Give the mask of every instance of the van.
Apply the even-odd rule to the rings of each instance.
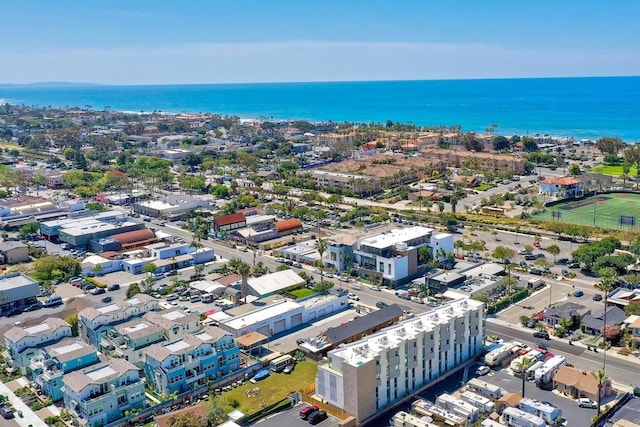
[[[214,296],[212,294],[206,293],[208,294],[203,294],[201,297],[201,301],[204,303],[210,303],[214,300]]]
[[[63,299],[59,296],[52,296],[46,299],[44,303],[44,307],[54,307],[63,304]]]
[[[197,303],[201,301],[201,299],[200,295],[192,295],[190,298],[190,302],[193,303]]]

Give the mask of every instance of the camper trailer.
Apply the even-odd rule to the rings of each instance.
[[[495,404],[489,399],[473,392],[469,391],[464,391],[461,396],[460,399],[472,405],[480,410],[483,414],[489,414],[495,411]]]
[[[536,382],[539,386],[541,385],[550,383],[556,373],[560,367],[566,364],[566,358],[560,355],[556,355],[545,362],[544,365],[535,371],[534,378]]]

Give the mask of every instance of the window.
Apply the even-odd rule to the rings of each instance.
[[[388,274],[391,274],[391,264],[388,264]]]
[[[383,262],[379,262],[379,272],[384,273],[384,264]]]

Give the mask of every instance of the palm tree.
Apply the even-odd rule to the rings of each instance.
[[[241,275],[241,292],[243,299],[249,294],[248,283],[248,277],[251,272],[251,266],[247,263],[237,258],[232,258],[228,264],[230,270],[237,274]]]
[[[324,265],[323,260],[323,256],[327,249],[328,244],[326,239],[320,238],[319,237],[316,243],[317,249],[317,250],[320,256],[320,267],[321,283],[323,280],[323,271]]]
[[[606,357],[607,345],[606,338],[604,334],[607,323],[607,313],[608,297],[609,293],[615,288],[615,283],[616,271],[611,267],[606,267],[599,270],[600,282],[595,286],[604,293],[604,305],[603,322],[603,326],[601,334],[603,339],[604,344],[603,353],[603,370],[607,369],[606,368]]]
[[[534,358],[524,357],[516,365],[519,373],[520,373],[522,380],[522,387],[521,394],[524,399],[525,396],[525,391],[526,375],[527,371],[534,363]]]
[[[598,382],[598,386],[597,407],[597,413],[599,416],[600,412],[602,394],[602,390],[603,382],[607,379],[606,372],[603,370],[599,370],[597,371],[592,373],[597,380]]]

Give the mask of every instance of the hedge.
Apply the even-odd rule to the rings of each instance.
[[[493,304],[489,305],[487,308],[487,314],[494,314],[506,308],[512,304],[516,303],[524,299],[529,296],[529,289],[521,289],[510,296],[499,300]]]

